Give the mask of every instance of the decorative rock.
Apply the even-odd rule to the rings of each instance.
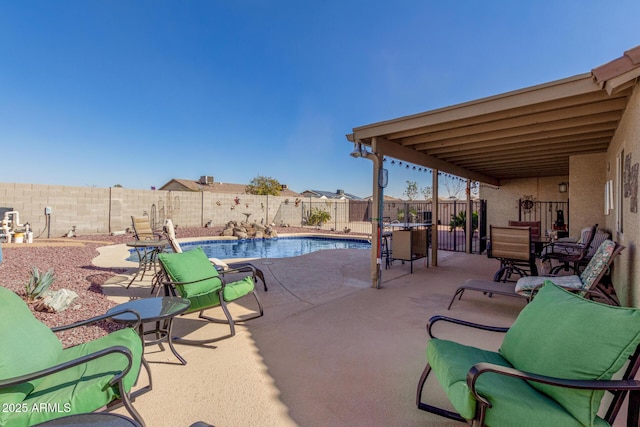
[[[44,297],[34,305],[34,309],[38,311],[42,311],[51,313],[64,311],[78,298],[78,294],[71,290],[65,289],[61,289],[57,291],[47,291]]]

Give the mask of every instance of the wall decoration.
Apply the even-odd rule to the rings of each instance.
[[[630,210],[633,214],[638,212],[638,178],[640,165],[637,162],[632,165],[632,154],[626,154],[624,158],[623,187],[623,196],[630,199]]]
[[[520,208],[525,212],[523,213],[528,213],[534,208],[535,204],[535,200],[532,195],[524,195],[520,200]]]

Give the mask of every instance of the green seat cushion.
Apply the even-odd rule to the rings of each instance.
[[[569,427],[583,425],[553,400],[531,387],[526,381],[502,375],[489,373],[481,375],[476,384],[478,392],[494,405],[487,411],[485,422],[487,426],[555,426]],[[465,419],[473,419],[476,411],[476,402],[466,382],[466,374],[475,363],[485,362],[508,367],[512,366],[498,353],[480,349],[445,340],[430,339],[427,349],[427,358],[432,370],[454,408]]]
[[[7,379],[41,370],[56,364],[62,352],[62,345],[54,333],[45,325],[34,317],[28,306],[17,294],[6,288],[0,286],[0,342],[3,350],[0,351],[0,379]],[[0,404],[8,405],[21,403],[25,398],[41,380],[39,379],[31,382],[0,390]],[[0,411],[0,426],[4,424],[11,414],[6,411]]]
[[[239,298],[253,291],[254,287],[254,282],[252,276],[248,276],[236,282],[227,283],[224,288],[223,295],[225,302],[229,302]],[[219,294],[219,290],[215,290],[208,293],[190,297],[191,304],[186,313],[189,313],[203,310],[220,304]]]
[[[524,308],[506,335],[499,352],[516,369],[553,377],[584,380],[611,379],[612,375],[620,370],[640,342],[640,309],[616,307],[587,300],[546,281],[534,300]],[[554,399],[583,424],[590,425],[598,410],[604,392],[563,388],[531,382],[532,386]]]
[[[24,402],[28,408],[48,408],[44,411],[32,410],[25,413],[14,413],[9,420],[9,425],[31,425],[67,415],[94,412],[118,397],[118,386],[109,387],[109,381],[126,367],[128,362],[126,356],[119,353],[107,355],[84,364],[78,365],[44,378],[27,397]],[[64,363],[112,346],[124,346],[131,350],[133,357],[132,367],[124,379],[125,390],[129,391],[137,379],[140,370],[143,347],[139,336],[132,328],[126,328],[111,333],[95,340],[65,349],[58,363]],[[52,403],[56,403],[51,408],[46,405]]]
[[[178,292],[182,297],[192,299],[192,297],[196,297],[208,294],[219,289],[222,284],[217,272],[200,246],[193,249],[180,253],[162,253],[158,255],[160,262],[172,281],[179,282],[196,282],[186,285],[177,285],[176,288]]]

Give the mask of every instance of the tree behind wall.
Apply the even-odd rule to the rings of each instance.
[[[269,195],[278,196],[282,188],[282,184],[280,184],[278,180],[270,177],[261,176],[257,176],[252,179],[250,183],[246,186],[245,190],[248,194],[259,195]]]

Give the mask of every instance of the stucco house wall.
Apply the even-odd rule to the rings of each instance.
[[[590,154],[570,157],[569,194],[571,219],[569,232],[571,236],[580,236],[581,229],[598,224],[601,229],[611,232],[611,229],[607,226],[604,211],[604,188],[606,180],[606,163],[602,154]]]
[[[614,201],[614,208],[606,218],[607,228],[613,231],[614,238],[626,248],[616,262],[613,272],[613,283],[617,293],[624,304],[640,307],[640,289],[638,268],[640,267],[640,254],[637,246],[640,239],[640,220],[637,205],[638,176],[627,176],[629,188],[632,193],[635,187],[636,197],[634,201],[633,194],[624,195],[623,173],[619,169],[618,159],[624,150],[625,157],[630,156],[630,167],[635,166],[637,170],[640,159],[640,83],[637,83],[626,110],[608,150],[607,155],[603,159],[606,179],[613,181],[615,190]],[[621,210],[623,220],[621,232],[617,221],[618,217]]]

